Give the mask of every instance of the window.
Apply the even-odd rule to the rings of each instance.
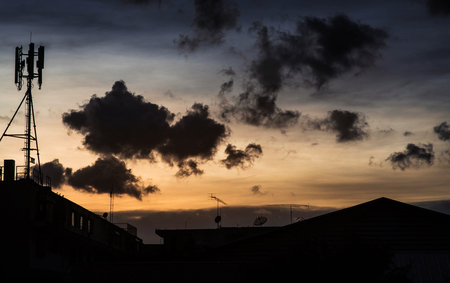
[[[84,218],[83,216],[80,216],[80,227],[79,225],[80,230],[83,230],[83,226],[84,222],[83,224]]]
[[[71,219],[71,223],[72,227],[75,227],[75,212],[72,211]]]
[[[92,223],[91,219],[88,219],[87,222],[87,233],[91,234],[92,232],[92,225],[91,221]]]

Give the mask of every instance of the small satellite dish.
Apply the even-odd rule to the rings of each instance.
[[[215,219],[215,223],[219,223],[221,220],[221,216],[216,216]]]
[[[103,215],[103,219],[104,217],[106,219],[108,215],[109,214],[105,212]]]
[[[265,223],[267,222],[267,218],[263,216],[259,216],[261,217],[257,217],[254,222],[254,225],[257,226],[261,226]]]

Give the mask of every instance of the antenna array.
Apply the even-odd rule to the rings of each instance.
[[[24,178],[29,179],[31,178],[31,163],[35,164],[35,159],[31,155],[31,151],[36,150],[38,162],[38,167],[39,173],[37,177],[40,184],[43,184],[43,180],[41,172],[36,127],[33,103],[31,89],[32,91],[33,86],[32,82],[34,78],[38,78],[38,83],[39,89],[41,89],[42,81],[42,71],[44,68],[44,46],[40,46],[37,52],[35,52],[34,43],[30,43],[29,46],[28,54],[23,53],[23,50],[22,46],[15,48],[15,73],[14,78],[18,91],[21,91],[23,84],[23,79],[26,78],[27,82],[27,90],[22,100],[1,137],[0,141],[6,136],[24,139],[24,147],[25,167]],[[8,129],[15,117],[24,101],[25,101],[25,114],[26,122],[24,134],[6,134]],[[31,132],[31,123],[33,121],[34,135]],[[35,148],[32,148],[31,143],[35,141]],[[24,75],[25,66],[27,70],[27,75]],[[37,71],[35,74],[35,60]]]

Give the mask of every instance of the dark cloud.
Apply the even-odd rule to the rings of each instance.
[[[75,189],[88,193],[107,194],[113,190],[116,195],[128,195],[134,197],[139,200],[142,200],[142,197],[150,193],[156,193],[160,191],[158,187],[154,186],[145,186],[140,178],[133,175],[130,169],[127,169],[125,163],[112,156],[102,158],[98,158],[94,164],[80,169],[68,175],[67,183]]]
[[[135,95],[128,91],[123,81],[117,81],[113,86],[111,91],[106,93],[104,97],[92,96],[88,103],[81,106],[79,111],[72,110],[68,113],[64,113],[62,117],[63,123],[71,129],[76,131],[84,135],[84,139],[83,143],[86,148],[93,152],[101,154],[113,154],[123,158],[129,158],[152,159],[154,149],[166,141],[170,128],[169,124],[174,118],[174,114],[164,107],[153,104],[145,101],[143,97],[139,95]]]
[[[45,163],[46,164],[41,165],[41,172],[45,175],[51,178],[51,184],[52,188],[61,188],[62,186],[66,181],[66,173],[70,174],[71,170],[70,168],[64,168],[64,167],[59,161],[59,159],[54,159],[53,161]],[[37,170],[39,170],[37,166],[33,167]],[[44,180],[45,182],[45,178],[44,176]]]
[[[256,92],[253,87],[249,86],[246,91],[242,93],[235,99],[234,103],[231,103],[224,95],[222,91],[219,93],[220,103],[220,117],[228,123],[232,117],[238,122],[255,126],[259,126],[269,128],[275,128],[282,129],[297,124],[301,114],[297,111],[287,110],[283,110],[277,107],[276,102],[277,98],[277,94],[266,94]]]
[[[327,131],[336,133],[336,142],[345,142],[360,141],[369,138],[368,128],[368,124],[363,113],[346,111],[344,110],[334,110],[328,112],[328,117],[323,119],[318,119],[320,118],[312,119],[306,116],[303,122],[303,126],[304,130],[316,130]]]
[[[218,73],[220,73],[227,76],[236,76],[236,72],[234,71],[232,67],[227,68],[229,69],[223,69]]]
[[[434,131],[438,136],[439,140],[446,141],[450,140],[450,127],[447,123],[446,120],[439,125],[434,127]]]
[[[226,93],[230,93],[232,91],[234,83],[234,81],[232,78],[231,80],[222,84],[221,87],[219,94],[219,98],[220,97],[224,98],[223,97]]]
[[[229,135],[229,130],[222,124],[218,123],[209,117],[210,115],[208,106],[199,103],[195,103],[185,116],[184,116],[170,128],[165,142],[159,146],[157,150],[162,156],[163,160],[171,164],[173,161],[178,162],[191,158],[198,158],[202,160],[210,160],[216,152],[218,147]]]
[[[179,50],[185,50],[190,52],[194,52],[198,48],[201,43],[206,43],[214,45],[219,45],[223,43],[225,35],[224,31],[233,29],[237,27],[237,21],[240,15],[237,4],[229,0],[194,0],[194,8],[195,14],[191,25],[193,29],[193,35],[186,35],[180,34],[179,39],[173,41],[178,45]]]
[[[342,13],[329,18],[305,17],[298,21],[295,32],[283,31],[265,26],[260,22],[255,22],[250,30],[256,32],[257,36],[256,45],[258,52],[257,58],[250,63],[249,70],[250,78],[256,80],[265,92],[277,92],[287,83],[291,81],[298,74],[302,75],[304,82],[319,89],[330,80],[348,72],[359,71],[373,65],[377,59],[381,57],[380,50],[386,46],[385,41],[388,37],[388,33],[384,30],[354,21]]]
[[[426,6],[428,11],[431,16],[442,17],[449,17],[450,15],[450,2],[447,0],[426,0]]]
[[[253,143],[251,143],[243,150],[238,149],[234,146],[230,144],[226,147],[225,153],[227,154],[227,158],[220,161],[223,165],[225,165],[228,170],[234,167],[238,167],[242,169],[248,168],[252,166],[254,161],[259,158],[263,154],[261,146]]]
[[[386,130],[380,130],[380,133],[387,134],[391,134],[395,132],[395,130],[391,128],[390,128]]]
[[[178,163],[179,170],[176,174],[175,176],[178,178],[184,178],[188,177],[192,175],[201,175],[205,172],[204,171],[198,168],[198,163],[193,160],[190,160],[186,161],[182,161]]]
[[[405,137],[414,135],[415,134],[409,131],[405,131],[405,133],[403,134]]]
[[[104,155],[112,154],[121,158],[135,158],[155,160],[155,154],[159,154],[163,160],[171,165],[175,162],[181,164],[189,158],[197,158],[201,160],[210,160],[216,152],[218,147],[229,134],[229,130],[223,125],[211,119],[208,106],[196,102],[179,121],[172,125],[170,125],[175,116],[167,109],[145,101],[142,96],[132,94],[127,89],[123,81],[119,81],[114,84],[112,91],[106,93],[105,97],[98,97],[94,95],[89,102],[81,106],[79,111],[72,110],[68,113],[63,113],[63,123],[70,128],[84,135],[83,145],[93,152]]]
[[[433,165],[435,157],[432,144],[420,144],[417,146],[411,143],[406,146],[406,150],[403,152],[396,152],[390,155],[386,160],[391,162],[392,167],[394,170],[398,168],[403,171],[408,168],[420,168],[424,166],[429,166]]]
[[[261,185],[256,185],[254,186],[250,189],[251,191],[254,195],[265,195],[268,193],[266,192],[262,192],[261,189],[262,188]]]

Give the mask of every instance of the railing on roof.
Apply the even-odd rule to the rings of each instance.
[[[32,176],[31,180],[40,185],[44,185],[44,176],[42,172],[40,172],[35,168],[33,168]],[[16,166],[16,180],[25,179],[26,175],[26,166]],[[51,187],[51,177],[47,176],[46,177],[45,182],[45,186],[50,187]]]

